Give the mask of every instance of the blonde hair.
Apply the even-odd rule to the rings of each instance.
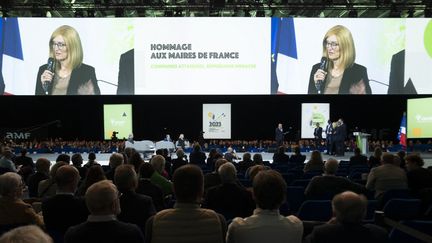
[[[68,55],[67,59],[70,64],[72,69],[74,69],[82,64],[83,60],[83,51],[80,38],[78,33],[72,26],[64,25],[57,28],[52,34],[50,38],[49,45],[49,56],[54,58],[55,54],[54,53],[54,49],[52,46],[53,40],[58,36],[62,36],[65,42],[68,51]],[[56,60],[56,69],[59,69],[60,67],[59,63]]]
[[[345,27],[341,25],[336,25],[327,31],[324,37],[323,42],[323,56],[328,58],[327,47],[326,48],[327,38],[333,35],[335,36],[338,42],[339,46],[340,57],[342,66],[344,69],[349,67],[353,65],[355,60],[356,55],[354,43],[351,32]],[[332,62],[330,62],[330,66],[332,67]]]

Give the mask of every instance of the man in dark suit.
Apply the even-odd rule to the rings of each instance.
[[[134,90],[134,49],[132,49],[120,55],[119,68],[118,79],[118,83],[117,94],[120,95],[132,95],[135,93]]]
[[[314,130],[315,147],[318,151],[319,150],[319,146],[320,146],[322,138],[322,134],[323,130],[319,123],[317,121],[316,126]]]
[[[65,235],[65,243],[73,243],[77,242],[84,243],[102,242],[107,243],[123,242],[138,243],[144,243],[144,238],[140,229],[135,224],[124,223],[117,220],[116,215],[120,214],[120,206],[119,193],[115,185],[111,182],[107,180],[102,180],[89,187],[85,195],[86,204],[91,214],[89,216],[86,222],[69,228]]]
[[[338,125],[335,130],[335,138],[334,136],[336,147],[336,155],[339,156],[344,156],[345,149],[344,145],[345,139],[347,135],[347,129],[345,124],[342,118],[341,117],[338,121]]]
[[[219,167],[218,171],[222,184],[208,189],[207,193],[204,200],[204,207],[215,210],[215,211],[224,215],[227,220],[236,217],[245,217],[250,216],[253,212],[255,205],[251,193],[241,186],[236,182],[237,176],[236,178],[237,172],[234,165],[228,162],[224,164]]]
[[[275,140],[277,144],[278,147],[283,145],[284,140],[284,136],[283,127],[281,123],[279,123],[277,128],[275,130]]]
[[[151,197],[144,195],[135,193],[138,183],[138,178],[133,166],[129,165],[121,165],[116,168],[115,173],[114,180],[116,185],[121,193],[120,200],[121,212],[118,216],[118,219],[123,222],[131,223],[135,224],[141,228],[142,232],[144,232],[147,219],[154,215],[156,211]]]
[[[332,154],[332,142],[333,130],[333,126],[331,120],[328,120],[328,122],[326,126],[325,132],[326,136],[326,143],[327,153],[325,153],[329,155]]]
[[[55,233],[63,236],[67,229],[71,226],[79,224],[85,221],[89,213],[83,199],[74,196],[78,183],[80,179],[79,172],[75,167],[68,165],[64,165],[58,169],[55,178],[57,185],[57,191],[55,195],[46,199],[42,203],[42,211],[46,228],[49,233]]]
[[[362,224],[362,221],[366,213],[367,204],[367,200],[364,196],[348,191],[347,191],[335,196],[332,201],[333,214],[336,216],[326,224],[314,227],[312,233],[306,238],[306,242],[315,243],[325,242],[340,243],[338,242],[362,243],[366,242],[371,243],[376,243],[387,242],[387,234],[386,230],[378,226],[371,224]]]

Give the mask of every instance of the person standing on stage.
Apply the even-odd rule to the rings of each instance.
[[[335,130],[335,135],[336,135],[335,139],[336,147],[336,155],[340,156],[344,156],[345,149],[344,146],[344,142],[347,134],[347,129],[345,123],[344,123],[342,118],[340,118],[337,123],[338,124]]]
[[[279,123],[277,128],[275,130],[275,139],[278,147],[283,145],[284,139],[284,135],[285,133],[283,132],[283,128],[281,123]]]
[[[314,131],[315,145],[315,149],[319,150],[319,147],[321,143],[322,138],[322,134],[323,130],[319,123],[317,121]]]
[[[326,138],[326,143],[327,153],[325,154],[331,154],[332,152],[332,136],[334,131],[333,130],[333,126],[331,120],[328,120],[328,123],[325,130]]]

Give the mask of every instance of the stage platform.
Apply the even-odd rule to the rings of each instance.
[[[48,154],[29,154],[30,158],[31,156],[35,162],[39,158],[43,157],[49,159],[53,164],[59,154],[53,153]],[[111,154],[109,153],[96,153],[96,160],[102,165],[108,165],[108,161]],[[353,157],[353,152],[348,152],[342,157],[336,157],[324,154],[322,154],[323,160],[327,160],[330,156],[338,160],[338,161],[343,160],[349,160],[352,155]],[[425,168],[432,166],[432,153],[420,153],[425,162]],[[272,164],[273,153],[261,152],[264,161],[268,161]],[[307,156],[305,163],[310,159],[311,152],[305,152],[301,153]],[[83,152],[82,156],[84,160],[84,163],[86,163],[88,154]],[[242,157],[244,153],[237,153],[237,156]],[[172,156],[174,158],[177,156],[173,152]],[[286,154],[290,155],[293,153],[288,153]],[[371,152],[368,157],[373,154]],[[256,153],[251,153],[252,156]],[[188,158],[189,156],[188,152],[187,154]],[[73,154],[68,154],[71,156]],[[205,154],[208,156],[208,153]]]

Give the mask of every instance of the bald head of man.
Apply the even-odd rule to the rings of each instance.
[[[353,192],[349,191],[344,192],[337,195],[333,198],[332,203],[333,213],[337,221],[344,224],[352,224],[361,223],[366,214],[367,200],[365,196],[357,194]]]

